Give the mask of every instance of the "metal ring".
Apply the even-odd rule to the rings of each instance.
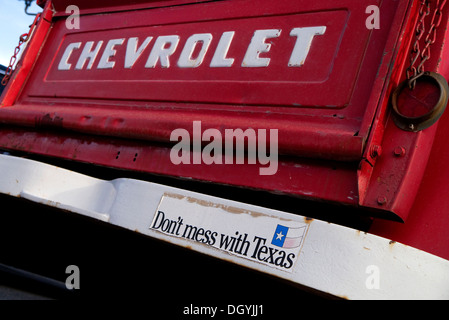
[[[437,104],[427,113],[417,117],[409,117],[402,114],[400,112],[397,104],[399,96],[405,88],[408,88],[408,80],[402,82],[395,90],[392,95],[391,101],[393,118],[396,125],[403,130],[417,132],[426,129],[435,123],[442,115],[448,103],[449,91],[448,83],[444,77],[437,73],[433,72],[425,72],[422,76],[417,79],[416,85],[418,86],[419,82],[426,81],[436,84],[440,91],[440,95]]]

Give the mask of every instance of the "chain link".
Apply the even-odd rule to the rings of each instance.
[[[22,44],[28,41],[37,22],[39,20],[40,14],[37,14],[35,20],[34,18],[34,22],[30,25],[30,29],[28,33],[25,33],[20,36],[18,46],[15,48],[14,53],[11,58],[8,66],[5,72],[5,74],[1,82],[1,84],[5,87],[8,82],[11,76],[14,71],[14,66],[16,62],[17,58],[17,56],[19,53],[21,49]]]
[[[431,7],[430,9],[431,0],[420,0],[419,19],[415,31],[415,40],[411,52],[410,65],[406,70],[406,74],[409,88],[413,90],[416,84],[416,80],[423,75],[425,71],[424,66],[425,62],[430,59],[431,52],[430,51],[430,46],[435,42],[437,30],[441,23],[442,17],[442,11],[447,1],[448,0],[435,0],[435,7],[430,20],[429,28],[426,35],[426,25],[425,21],[428,16],[431,15]],[[424,46],[421,50],[420,45],[421,40],[425,34],[424,42]],[[415,65],[420,58],[422,58],[416,67]]]

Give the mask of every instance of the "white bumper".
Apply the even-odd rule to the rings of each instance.
[[[353,229],[305,217],[309,213],[297,208],[304,216],[282,212],[143,181],[128,179],[105,181],[39,162],[0,154],[0,192],[87,216],[222,259],[288,280],[303,286],[336,296],[351,299],[449,299],[449,261],[411,247]]]

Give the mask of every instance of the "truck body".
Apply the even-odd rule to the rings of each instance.
[[[441,1],[388,0],[300,1],[234,0],[150,0],[120,1],[48,0],[39,2],[43,10],[32,26],[26,48],[0,99],[0,147],[1,193],[21,201],[77,214],[186,248],[184,254],[199,259],[196,252],[231,262],[318,294],[353,299],[449,299],[449,238],[447,146],[448,116],[444,111],[448,94],[446,80],[449,76],[448,7]],[[154,274],[168,266],[154,256]],[[223,271],[231,266],[223,261]]]

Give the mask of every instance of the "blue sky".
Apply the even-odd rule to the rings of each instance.
[[[26,15],[24,11],[25,3],[23,0],[0,0],[0,64],[8,66],[11,57],[14,52],[15,47],[18,45],[20,35],[29,31],[29,26],[34,20],[34,16]],[[43,10],[33,2],[32,6],[28,10],[28,12],[37,13]]]

